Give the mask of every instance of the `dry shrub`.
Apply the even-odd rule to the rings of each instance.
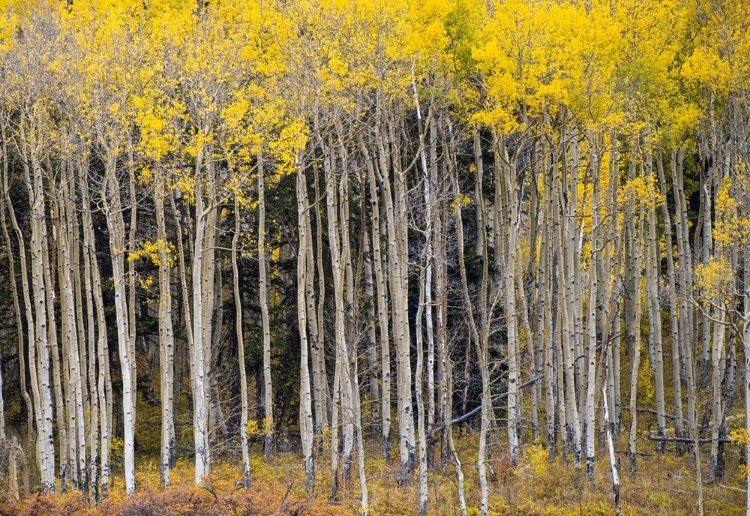
[[[339,504],[329,505],[330,474],[323,459],[318,469],[314,496],[308,496],[304,489],[304,473],[297,456],[280,454],[267,464],[257,453],[251,460],[251,487],[245,490],[234,483],[243,477],[237,462],[214,464],[202,487],[194,486],[192,464],[181,459],[171,475],[172,487],[165,489],[159,488],[158,469],[156,460],[142,460],[137,467],[137,494],[129,498],[124,494],[122,478],[118,477],[108,499],[97,507],[90,507],[79,493],[52,496],[31,495],[14,505],[0,507],[0,516],[63,515],[145,516],[294,515],[317,516],[353,515],[359,512],[360,496],[356,473],[341,490]],[[612,490],[608,458],[601,455],[597,456],[594,483],[587,482],[584,468],[574,469],[569,456],[549,463],[545,447],[538,443],[525,445],[517,467],[512,467],[502,447],[494,447],[488,461],[490,480],[490,515],[561,516],[576,514],[612,514]],[[650,514],[665,515],[694,513],[696,497],[695,474],[688,454],[678,457],[668,453],[639,457],[639,476],[634,479],[621,470],[621,488],[623,515]],[[373,446],[366,462],[372,516],[412,515],[419,502],[419,485],[416,471],[407,486],[399,488],[397,483],[398,463],[386,464]],[[456,467],[451,462],[444,470],[439,466],[428,476],[429,514],[437,516],[458,514]],[[706,514],[744,514],[744,493],[706,484],[704,488]],[[470,514],[477,514],[479,495],[476,461],[476,443],[466,436],[458,442],[462,455],[466,498]],[[734,472],[726,482],[735,487],[743,486],[744,476]],[[627,459],[623,452],[627,437],[624,432],[618,445],[618,458]],[[740,471],[738,461],[733,457],[727,471]]]

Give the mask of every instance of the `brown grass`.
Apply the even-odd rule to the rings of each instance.
[[[193,468],[188,462],[180,461],[172,474],[172,486],[166,490],[159,487],[157,464],[155,460],[140,461],[137,471],[138,493],[129,499],[124,495],[122,478],[116,478],[108,500],[93,508],[77,493],[55,496],[29,495],[18,504],[0,506],[0,513],[14,516],[96,514],[117,516],[144,515],[168,516],[177,515],[322,515],[355,514],[360,511],[360,493],[355,466],[352,479],[343,487],[335,504],[329,504],[330,479],[328,454],[320,457],[315,490],[310,496],[303,490],[304,480],[299,458],[293,453],[279,455],[270,463],[264,463],[258,454],[252,460],[252,487],[246,490],[235,485],[242,476],[236,462],[217,464],[200,488],[192,483]],[[494,448],[490,455],[491,513],[498,515],[604,515],[613,513],[610,471],[606,457],[597,458],[594,483],[587,483],[584,470],[575,470],[570,463],[560,460],[550,463],[543,445],[526,444],[518,467],[512,469],[501,449]],[[696,481],[689,455],[655,454],[653,445],[643,442],[643,449],[650,455],[639,457],[639,474],[634,480],[627,472],[627,456],[621,452],[621,491],[623,515],[652,514],[663,515],[694,514],[696,510]],[[408,487],[399,488],[396,478],[397,468],[376,457],[376,450],[372,448],[367,467],[371,515],[414,514],[419,495],[416,474]],[[452,515],[459,513],[456,492],[456,474],[452,464],[444,469],[438,468],[429,475],[430,515]],[[704,485],[705,514],[744,515],[744,493],[711,485]],[[466,478],[466,495],[470,514],[478,514],[479,493],[476,466],[476,444],[471,436],[457,440]],[[742,489],[743,480],[737,459],[730,452],[724,484]],[[624,435],[619,445],[624,449]]]

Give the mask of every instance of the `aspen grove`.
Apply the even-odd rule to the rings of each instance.
[[[358,514],[373,513],[385,495],[372,478],[387,470],[396,491],[414,489],[412,514],[439,511],[437,479],[450,477],[451,514],[496,514],[502,485],[524,468],[533,449],[588,485],[606,482],[606,511],[619,513],[629,502],[620,487],[650,473],[642,462],[652,456],[679,459],[693,512],[704,514],[704,490],[726,488],[750,511],[750,104],[750,1],[746,0],[82,0],[0,0],[0,480],[5,502],[76,491],[94,509],[120,488],[126,500],[143,491],[139,475],[150,457],[165,490],[183,464],[199,487],[220,501],[211,479],[219,464],[237,464],[236,490],[258,490],[257,469],[290,452],[305,493],[322,492],[334,506],[349,498]]]

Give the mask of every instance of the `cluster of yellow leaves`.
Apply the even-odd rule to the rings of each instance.
[[[736,198],[732,196],[733,181],[730,177],[726,177],[722,181],[721,185],[715,199],[716,220],[713,227],[713,236],[717,249],[726,249],[735,246],[741,246],[745,245],[750,237],[750,219],[744,215],[739,202]],[[745,180],[741,175],[738,183],[742,184]]]
[[[618,192],[618,205],[625,206],[632,203],[637,207],[644,209],[653,209],[659,206],[663,203],[663,198],[661,195],[657,180],[654,174],[650,174],[645,176],[641,175],[625,183]]]
[[[169,266],[174,267],[176,251],[174,244],[160,239],[155,241],[144,241],[140,243],[139,249],[128,254],[128,261],[135,261],[144,258],[150,260],[152,264],[158,267],[161,265],[161,255],[167,256]]]
[[[475,201],[471,197],[465,194],[460,194],[450,203],[450,211],[454,213],[458,208],[463,209],[471,205]]]
[[[246,426],[246,432],[248,438],[259,437],[273,433],[274,425],[272,418],[265,418],[262,420],[249,420]]]
[[[715,256],[710,258],[708,262],[698,264],[695,271],[697,282],[697,288],[700,288],[703,294],[702,298],[706,300],[713,299],[724,299],[731,294],[730,290],[734,276],[732,265],[726,257],[722,256]]]
[[[732,442],[741,445],[747,445],[750,441],[750,432],[745,428],[739,428],[731,431],[729,437]]]
[[[519,460],[519,464],[514,474],[538,479],[545,477],[549,469],[549,453],[546,447],[541,442],[537,441],[524,447],[521,456]]]

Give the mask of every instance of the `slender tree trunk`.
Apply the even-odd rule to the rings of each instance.
[[[111,433],[111,417],[112,399],[111,378],[109,374],[108,361],[109,357],[107,329],[101,283],[101,275],[97,255],[88,185],[87,168],[87,162],[79,164],[79,184],[81,195],[84,245],[87,260],[90,265],[91,280],[94,305],[96,313],[96,353],[98,368],[96,386],[99,410],[100,442],[100,453],[99,457],[101,480],[100,487],[102,501],[106,498],[109,487],[109,453]],[[92,450],[92,460],[94,455]]]
[[[43,233],[45,229],[44,190],[41,169],[36,163],[32,164],[33,172],[33,183],[31,177],[29,151],[22,124],[21,135],[24,174],[31,211],[31,240],[29,249],[31,254],[31,290],[33,294],[25,303],[29,319],[30,355],[30,368],[32,383],[32,390],[37,408],[37,454],[41,476],[41,493],[55,493],[55,455],[53,431],[53,423],[54,413],[50,369],[50,356],[48,336],[47,317],[52,308],[48,306],[47,284],[45,280],[43,254]],[[11,218],[19,239],[19,248],[23,249],[22,233],[11,210]],[[22,254],[22,267],[25,272],[25,261]],[[32,311],[31,298],[34,307],[32,320]],[[28,288],[24,286],[24,291],[28,293]]]
[[[724,422],[724,402],[722,398],[723,392],[721,387],[722,379],[722,369],[721,365],[725,357],[725,333],[724,320],[726,311],[723,301],[715,299],[713,303],[714,307],[712,313],[714,332],[711,349],[711,357],[712,375],[711,380],[712,402],[712,414],[711,443],[709,467],[709,481],[713,483],[722,478],[722,470],[719,459],[719,442],[720,432]]]
[[[337,476],[339,446],[338,413],[341,417],[343,441],[342,465],[344,482],[346,482],[350,468],[353,435],[352,406],[352,386],[349,353],[345,327],[346,315],[345,298],[346,294],[345,273],[347,255],[341,244],[342,238],[339,221],[340,213],[333,167],[335,158],[333,152],[326,147],[321,137],[320,142],[325,154],[324,162],[328,224],[329,245],[333,275],[335,306],[334,325],[336,348],[336,368],[334,387],[332,451],[333,457],[332,463],[333,477],[332,496],[336,495],[338,487],[336,480]]]
[[[590,132],[588,136],[589,144],[593,192],[592,207],[591,251],[589,273],[590,278],[587,319],[588,333],[586,344],[587,381],[586,398],[585,436],[586,444],[586,472],[588,481],[593,483],[594,475],[596,413],[595,393],[596,385],[597,312],[598,292],[598,281],[597,270],[599,266],[601,241],[599,237],[600,227],[600,157],[597,142],[597,136]]]
[[[481,338],[475,321],[473,304],[470,296],[464,257],[464,235],[461,214],[460,203],[456,203],[455,218],[457,238],[458,262],[464,299],[464,308],[467,313],[467,317],[470,330],[471,339],[475,342],[482,382],[482,394],[481,401],[482,405],[477,464],[481,496],[480,509],[481,516],[487,516],[489,509],[489,489],[486,470],[487,442],[487,434],[492,412],[492,399],[488,364],[489,360],[488,339]],[[456,194],[456,198],[460,199],[460,193],[458,179],[454,176],[454,187]],[[515,432],[515,427],[509,419],[508,433]],[[486,274],[482,279],[483,287],[486,280]],[[513,352],[509,348],[509,353]]]
[[[115,305],[119,355],[121,370],[123,397],[123,417],[124,439],[123,451],[126,491],[129,496],[135,493],[135,468],[134,445],[135,415],[133,408],[135,405],[134,398],[136,394],[133,389],[135,383],[131,377],[130,354],[130,345],[129,340],[132,334],[129,329],[129,324],[125,282],[124,254],[125,250],[125,231],[120,200],[120,185],[116,175],[115,157],[111,155],[107,157],[105,186],[102,197],[109,235],[109,244],[112,261],[112,270],[115,293]]]
[[[457,480],[457,495],[459,503],[459,507],[461,516],[467,516],[467,508],[465,496],[465,480],[462,468],[462,464],[456,449],[453,438],[452,425],[451,405],[447,403],[445,413],[445,420],[447,424],[444,429],[449,452],[455,464]],[[447,391],[453,392],[451,362],[446,360],[445,365],[446,367],[445,376],[447,380]]]
[[[311,259],[312,236],[310,232],[310,223],[309,204],[307,194],[307,187],[304,174],[304,166],[300,163],[297,168],[296,189],[297,196],[299,241],[297,263],[297,314],[301,348],[300,365],[300,432],[306,477],[305,487],[308,492],[312,491],[314,480],[313,442],[314,429],[308,360],[308,322],[311,327],[316,325],[316,320],[308,321],[306,304],[312,302],[312,298],[305,299],[306,295],[306,287],[310,284],[307,276],[310,271],[307,261]]]
[[[8,160],[5,133],[3,127],[2,138],[2,147],[0,151],[2,155],[2,182],[4,194],[0,208],[0,221],[8,254],[9,268],[9,276],[11,283],[17,338],[17,349],[19,384],[21,395],[25,405],[27,417],[27,440],[30,446],[34,441],[34,429],[37,422],[33,405],[26,386],[26,363],[24,347],[24,333],[21,305],[17,288],[15,261],[12,242],[9,232],[5,212],[6,206],[14,224],[16,224],[14,211],[10,200]],[[22,284],[26,298],[28,298],[27,275],[25,250],[21,245],[18,252],[21,257],[20,262],[23,268],[21,272],[23,277]],[[10,467],[15,467],[16,455],[11,450]],[[13,498],[18,499],[18,489],[16,484]],[[28,311],[26,316],[31,317],[31,311],[25,303],[24,306]],[[11,482],[16,482],[16,478],[11,478]],[[34,330],[30,327],[32,336]],[[29,346],[34,346],[32,341]]]
[[[176,454],[174,438],[174,417],[173,413],[174,401],[174,334],[172,320],[172,300],[170,280],[171,274],[171,258],[168,251],[164,198],[167,193],[165,189],[165,180],[160,174],[156,179],[154,195],[154,202],[156,214],[158,243],[159,319],[159,336],[161,380],[161,449],[160,480],[163,486],[168,486],[170,482],[169,471]]]
[[[621,515],[620,492],[620,485],[618,469],[614,446],[613,435],[614,423],[610,422],[608,406],[608,394],[606,388],[606,379],[608,375],[605,373],[605,382],[603,382],[602,395],[602,415],[606,429],[607,447],[610,466],[613,490],[613,495],[614,511],[617,516]]]
[[[388,296],[387,285],[383,271],[384,270],[381,247],[381,229],[379,198],[375,173],[375,166],[362,139],[360,139],[360,147],[365,158],[368,174],[368,180],[370,195],[372,223],[371,231],[373,254],[373,260],[377,298],[378,325],[380,338],[382,395],[381,404],[381,423],[383,454],[387,464],[391,459],[391,379],[388,310]]]
[[[311,218],[308,212],[304,220],[307,226],[309,240],[306,249],[306,296],[307,316],[309,335],[309,345],[311,357],[313,394],[315,423],[314,428],[315,435],[320,436],[324,427],[328,429],[328,384],[326,374],[324,336],[323,328],[322,305],[316,307],[315,303],[316,299],[314,283],[316,270],[316,263],[319,267],[317,272],[322,275],[322,249],[318,249],[319,258],[320,262],[316,261],[315,253],[312,243],[312,229]],[[319,282],[320,292],[317,299],[325,299],[325,282],[323,277]],[[322,248],[322,241],[320,221],[316,221],[318,246]],[[316,191],[318,191],[318,170],[315,166],[314,177]],[[320,215],[316,200],[315,214],[318,219]]]
[[[684,433],[683,422],[682,387],[680,361],[680,344],[678,314],[678,296],[676,286],[673,251],[672,228],[668,206],[666,201],[667,191],[663,163],[663,155],[660,149],[657,155],[657,169],[659,177],[660,191],[661,195],[664,200],[662,204],[662,216],[664,224],[664,232],[669,292],[670,332],[672,372],[673,399],[675,419],[675,432],[677,437],[682,437]]]
[[[665,403],[662,338],[661,312],[658,289],[660,264],[661,260],[657,243],[656,228],[656,200],[654,193],[650,190],[648,212],[648,261],[649,273],[647,277],[648,300],[649,300],[651,318],[650,325],[653,336],[654,354],[654,361],[652,365],[654,372],[654,383],[657,418],[657,436],[664,436],[666,428],[665,411]],[[645,161],[646,171],[646,177],[653,177],[652,152],[647,152]],[[659,449],[663,452],[663,440]]]
[[[212,208],[204,206],[203,191],[203,149],[198,155],[195,167],[195,233],[193,245],[192,285],[193,291],[193,319],[192,323],[193,341],[191,361],[191,370],[193,398],[193,425],[195,456],[195,483],[200,485],[203,481],[203,477],[209,474],[209,466],[210,454],[207,448],[208,428],[208,416],[209,404],[207,398],[206,344],[204,340],[204,329],[201,325],[206,318],[204,314],[204,299],[208,293],[204,293],[204,283],[203,260],[208,254],[204,250],[208,212]]]
[[[564,388],[565,408],[564,416],[560,420],[565,421],[566,429],[564,437],[572,448],[575,467],[580,467],[581,459],[581,433],[578,404],[578,400],[575,389],[576,381],[576,345],[575,326],[572,320],[575,316],[574,280],[573,267],[575,236],[571,207],[566,207],[563,201],[563,191],[564,185],[560,184],[557,189],[557,211],[560,221],[556,222],[558,226],[556,233],[557,244],[560,251],[560,265],[557,271],[558,293],[560,313],[560,331],[562,352],[558,367],[564,377],[557,380],[560,389]],[[567,174],[564,166],[563,175]],[[568,211],[566,216],[563,210]]]
[[[261,319],[263,339],[263,374],[264,396],[264,421],[263,425],[264,437],[264,460],[269,463],[273,450],[273,390],[271,372],[271,344],[268,299],[268,279],[265,234],[266,230],[265,183],[262,160],[258,167],[258,211],[259,215],[258,226],[258,251],[259,273],[259,301],[261,312]],[[306,287],[303,283],[302,288]]]
[[[416,332],[417,351],[415,375],[415,392],[417,408],[419,451],[419,516],[426,516],[428,504],[427,461],[424,400],[423,399],[423,382],[422,378],[424,371],[424,349],[422,319],[424,315],[426,282],[426,272],[423,262],[419,282],[419,302],[415,321],[416,325],[415,334]],[[423,261],[426,254],[423,250]]]
[[[381,128],[378,132],[377,140],[381,179],[381,186],[385,203],[388,234],[388,261],[392,271],[390,277],[393,329],[393,336],[396,347],[397,387],[397,398],[399,433],[399,452],[401,468],[400,483],[407,484],[408,474],[415,462],[414,431],[412,404],[410,349],[408,317],[408,275],[406,231],[407,224],[406,207],[406,185],[398,154],[394,155],[392,145],[396,146],[393,126],[389,126],[389,144],[384,141],[386,137]],[[389,172],[393,168],[393,188],[391,188]]]
[[[326,292],[323,256],[323,243],[322,209],[319,205],[321,198],[318,168],[314,166],[314,188],[316,204],[315,212],[316,228],[316,258],[315,262],[318,276],[318,295],[317,320],[312,322],[317,323],[317,332],[319,339],[316,367],[318,379],[320,386],[320,412],[316,412],[316,420],[320,431],[327,428],[331,415],[331,396],[329,390],[329,383],[327,378],[325,358],[325,332],[324,321]]]
[[[750,294],[746,292],[743,297],[742,339],[744,355],[745,376],[744,380],[745,394],[745,428],[750,430]],[[743,252],[744,278],[744,285],[750,284],[750,256],[750,251],[746,250]],[[746,503],[746,515],[750,516],[750,475],[745,475]],[[744,444],[745,464],[750,464],[750,438]]]
[[[636,450],[637,432],[637,413],[638,379],[640,367],[641,341],[640,327],[641,313],[641,297],[638,290],[633,291],[633,296],[635,297],[632,318],[627,322],[629,335],[632,345],[630,349],[631,356],[629,413],[630,417],[630,422],[628,448],[630,469],[631,476],[636,477],[636,464],[637,454]],[[640,284],[642,251],[640,242],[643,234],[644,215],[642,212],[639,216],[639,229],[632,237],[631,251],[635,254],[633,258],[633,266],[634,276],[638,285]]]
[[[247,430],[248,422],[248,397],[243,324],[243,314],[242,299],[240,291],[240,280],[238,262],[238,244],[241,231],[241,215],[239,199],[235,194],[234,207],[234,214],[235,220],[234,233],[232,241],[232,252],[233,290],[235,309],[235,330],[237,342],[240,379],[241,412],[240,431],[240,443],[243,461],[243,487],[248,488],[250,484],[250,462]]]

